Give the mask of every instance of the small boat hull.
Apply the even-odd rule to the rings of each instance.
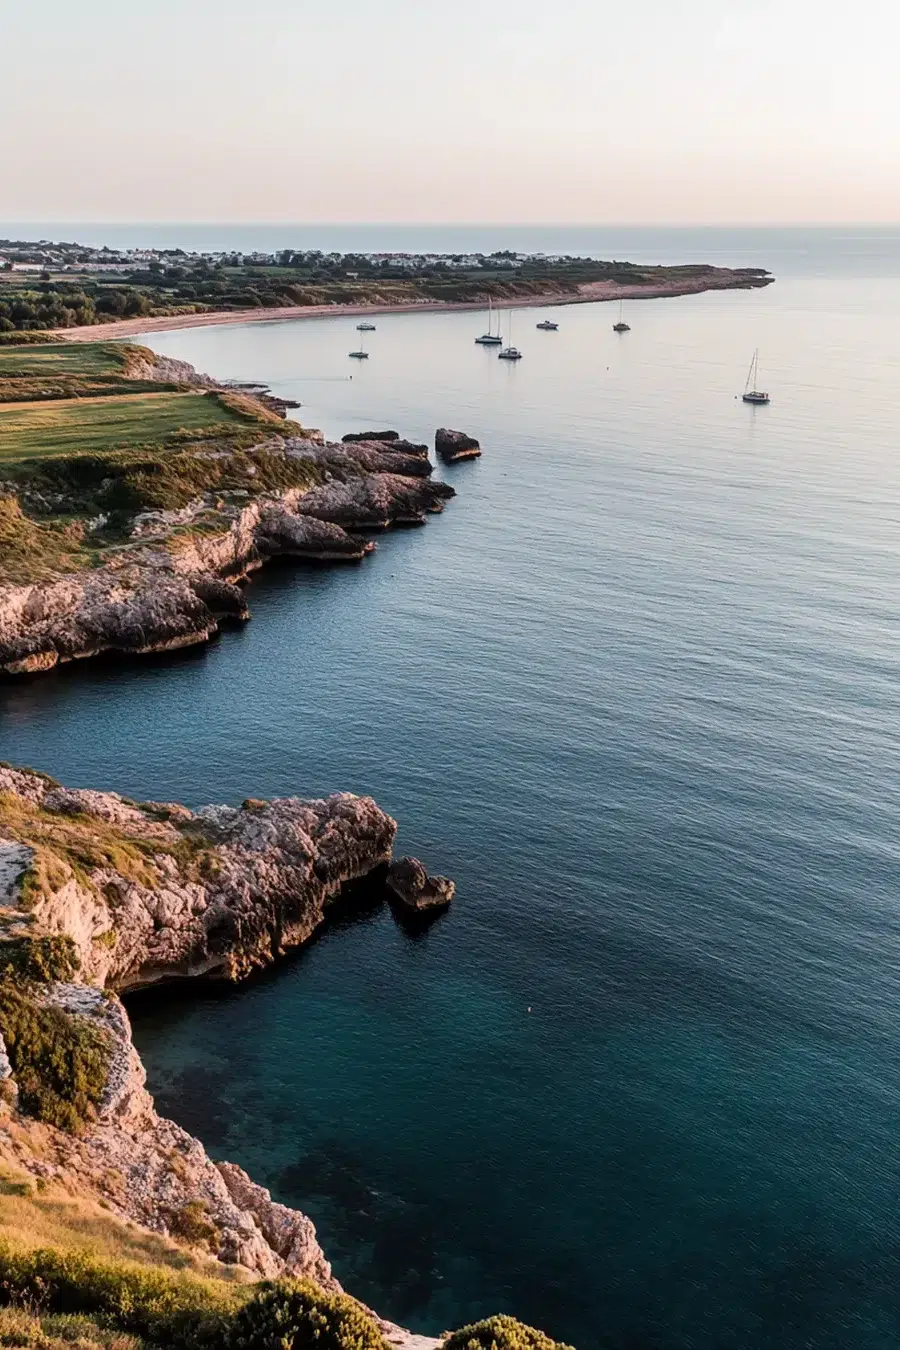
[[[484,335],[475,339],[475,343],[479,345],[492,346],[497,346],[502,344],[502,338],[494,335]]]
[[[522,353],[516,348],[508,347],[498,353],[498,359],[510,361],[517,361],[522,359]]]
[[[348,354],[351,358],[359,360],[368,359],[369,355],[366,351],[353,351]]]
[[[620,321],[613,325],[613,331],[620,333],[630,331],[630,325]]]
[[[749,404],[756,405],[766,405],[770,403],[770,397],[768,393],[756,391],[750,391],[742,394],[742,401]]]
[[[374,324],[366,323],[361,323],[356,326],[357,331],[376,331],[376,327]]]
[[[536,324],[536,329],[544,331],[558,331],[558,324],[550,321],[544,321]]]

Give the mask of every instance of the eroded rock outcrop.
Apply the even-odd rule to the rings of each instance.
[[[265,1279],[288,1275],[308,1277],[325,1289],[339,1289],[308,1216],[279,1203],[233,1162],[212,1162],[201,1142],[155,1110],[124,1007],[114,991],[180,975],[242,976],[311,934],[345,884],[387,868],[397,825],[369,798],[342,794],[320,801],[247,799],[241,807],[211,806],[195,812],[177,803],[131,801],[114,793],[66,787],[35,771],[0,766],[0,850],[4,888],[0,940],[10,943],[6,957],[39,947],[48,962],[64,960],[66,973],[48,983],[24,983],[27,998],[52,1006],[79,1025],[91,1024],[104,1047],[103,1083],[80,1133],[72,1134],[19,1113],[13,1065],[0,1038],[0,1156],[38,1177],[91,1194],[113,1213]],[[378,1319],[389,1344],[408,1350],[428,1350],[439,1343]]]
[[[449,878],[438,875],[430,875],[419,859],[405,856],[392,863],[387,872],[386,883],[396,900],[409,912],[422,914],[443,909],[449,905],[455,893],[455,883]]]
[[[481,456],[480,443],[474,438],[463,432],[446,428],[439,428],[435,434],[435,451],[445,463],[452,463]]]
[[[116,794],[64,788],[37,773],[0,766],[0,794],[6,794],[7,807],[0,815],[0,842],[31,853],[18,855],[19,872],[7,898],[9,914],[0,927],[0,936],[18,936],[26,919],[30,932],[71,937],[85,981],[121,990],[203,973],[237,979],[306,940],[324,919],[327,907],[348,883],[359,880],[390,861],[396,824],[371,798],[342,793],[322,800],[247,801],[243,807],[208,806],[195,813],[176,804],[130,803]],[[27,898],[27,913],[15,895]]]
[[[171,650],[209,640],[224,619],[245,620],[250,613],[243,592],[234,583],[275,555],[287,555],[325,563],[360,560],[375,547],[360,532],[422,522],[455,495],[450,485],[428,479],[433,467],[417,447],[398,449],[398,442],[319,443],[294,437],[273,437],[260,445],[271,463],[284,462],[286,475],[294,461],[309,465],[316,475],[316,485],[249,497],[249,493],[202,494],[176,511],[141,512],[132,522],[132,546],[116,552],[108,564],[27,585],[0,585],[0,672],[16,675],[48,670],[57,664],[110,651],[133,655]]]
[[[57,983],[49,986],[45,998],[76,1019],[87,1019],[102,1031],[109,1054],[108,1083],[95,1120],[78,1137],[43,1125],[9,1133],[0,1126],[0,1151],[36,1176],[79,1186],[97,1196],[114,1212],[150,1230],[184,1240],[224,1262],[239,1264],[263,1279],[291,1275],[310,1277],[323,1288],[339,1288],[316,1237],[314,1225],[305,1215],[275,1202],[235,1164],[213,1162],[200,1142],[170,1120],[159,1116],[145,1085],[146,1074],[132,1041],[128,1017],[118,997],[82,984]]]

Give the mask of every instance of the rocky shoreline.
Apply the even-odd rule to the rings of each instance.
[[[356,440],[332,443],[284,434],[263,438],[252,448],[270,468],[281,466],[285,476],[308,469],[318,481],[313,487],[262,493],[252,501],[249,492],[201,492],[182,510],[138,513],[132,521],[130,541],[105,565],[23,585],[0,585],[0,672],[17,676],[48,670],[59,663],[111,652],[135,655],[172,650],[207,641],[223,622],[249,618],[247,601],[237,582],[275,556],[325,563],[360,561],[375,547],[366,534],[399,525],[421,524],[456,494],[450,485],[434,479],[426,448],[407,441]]]
[[[347,885],[374,876],[379,887],[391,858],[396,824],[372,799],[343,793],[324,800],[246,800],[241,807],[210,806],[194,812],[176,803],[135,803],[113,793],[67,788],[34,771],[0,766],[0,954],[40,949],[50,979],[35,996],[80,1024],[96,1025],[108,1050],[105,1082],[96,1112],[78,1134],[57,1129],[16,1112],[0,1123],[0,1156],[44,1181],[61,1180],[82,1187],[112,1212],[149,1230],[178,1238],[186,1213],[203,1214],[203,1248],[220,1262],[239,1264],[258,1278],[304,1275],[326,1290],[339,1288],[308,1217],[276,1202],[237,1165],[211,1161],[200,1141],[156,1112],[119,993],[165,980],[204,977],[241,979],[312,936]],[[390,1344],[426,1349],[440,1342],[411,1334],[378,1319]],[[0,1036],[0,1081],[7,1104],[16,1097],[15,1077]]]

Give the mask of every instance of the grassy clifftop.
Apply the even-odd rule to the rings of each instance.
[[[314,469],[255,450],[271,435],[301,435],[303,430],[244,394],[153,378],[157,357],[143,347],[103,342],[76,345],[56,343],[0,347],[0,582],[23,583],[100,565],[126,546],[133,517],[141,511],[178,511],[202,493],[239,493],[244,498],[284,487],[307,487],[318,481]],[[211,530],[216,521],[202,518],[192,528]]]

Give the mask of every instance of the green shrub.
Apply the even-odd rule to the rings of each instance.
[[[284,1280],[257,1286],[257,1293],[239,1312],[234,1320],[226,1343],[229,1350],[388,1350],[376,1322],[364,1308],[346,1295],[325,1293],[310,1281]]]
[[[572,1347],[554,1341],[542,1332],[526,1325],[507,1315],[497,1315],[453,1332],[444,1342],[440,1350],[572,1350]]]
[[[52,981],[70,981],[81,966],[72,937],[60,935],[48,935],[35,938],[19,938],[0,942],[0,979],[14,979],[18,981],[45,983]]]
[[[214,1247],[220,1234],[215,1224],[208,1217],[204,1203],[198,1199],[187,1203],[172,1215],[169,1221],[169,1226],[171,1233],[192,1245],[206,1244]]]
[[[14,1078],[19,1088],[19,1102],[22,1110],[56,1127],[77,1133],[94,1114],[107,1082],[109,1057],[109,1038],[87,1018],[67,1013],[52,1005],[44,1005],[8,980],[0,983],[0,1028],[8,1051]]]
[[[95,1320],[80,1314],[39,1315],[27,1307],[14,1305],[0,1309],[0,1347],[9,1347],[13,1350],[141,1350],[144,1343],[133,1337],[103,1326]]]
[[[24,1302],[42,1312],[99,1316],[114,1327],[172,1350],[216,1350],[223,1345],[228,1325],[244,1294],[239,1286],[220,1285],[156,1268],[143,1268],[95,1260],[80,1252],[63,1252],[47,1249],[21,1250],[0,1239],[0,1300]]]

